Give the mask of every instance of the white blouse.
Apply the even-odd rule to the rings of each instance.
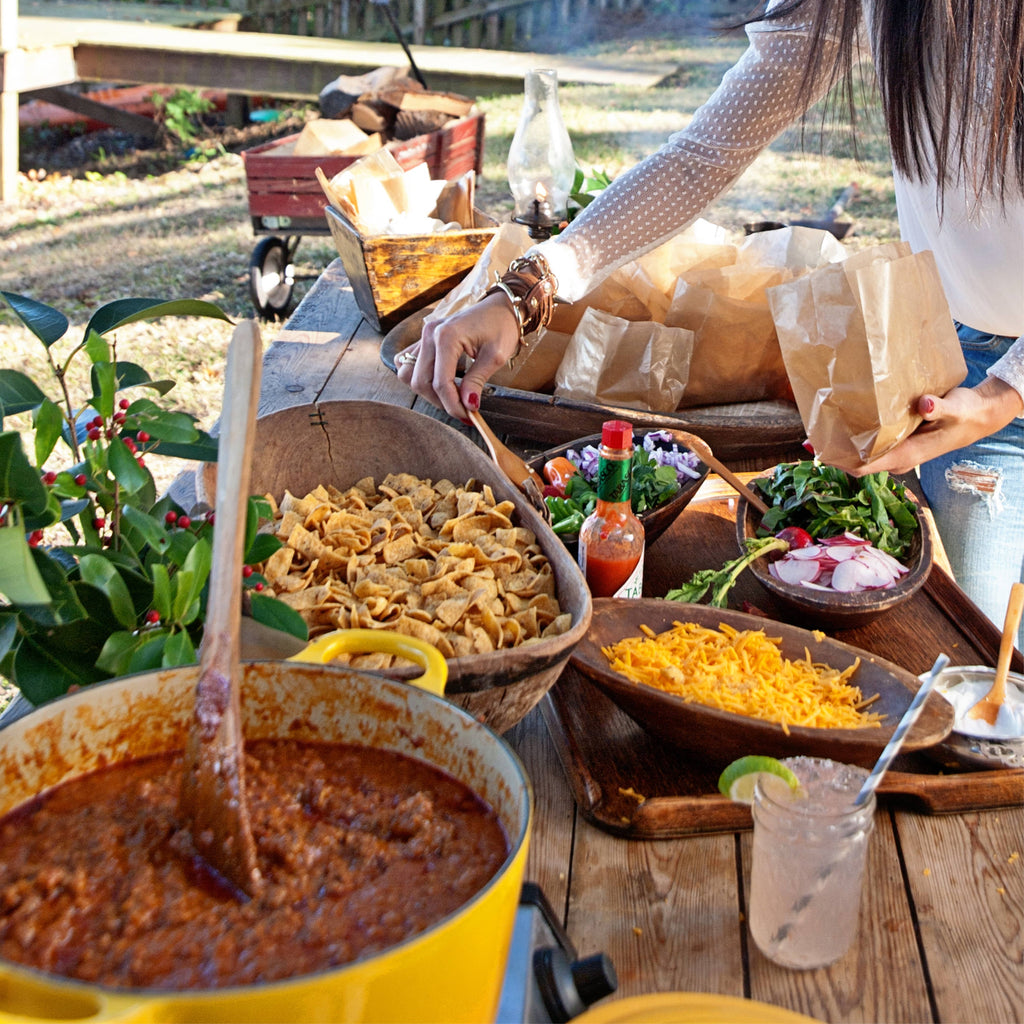
[[[798,96],[805,67],[812,61],[824,70],[832,66],[837,38],[826,40],[827,52],[812,54],[810,32],[818,0],[810,0],[789,18],[747,26],[749,47],[685,129],[673,134],[660,150],[617,178],[565,231],[537,247],[548,260],[558,280],[560,296],[574,302],[617,267],[667,241],[695,220],[712,201],[729,188],[762,150],[804,112]],[[934,181],[912,182],[896,173],[895,186],[901,233],[915,251],[930,249],[934,252],[953,318],[982,331],[1019,339],[989,371],[1024,394],[1024,195],[1000,205],[997,199],[976,200],[966,192],[947,190],[941,220],[938,214]]]

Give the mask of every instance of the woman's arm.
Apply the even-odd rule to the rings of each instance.
[[[834,53],[811,53],[810,31],[818,0],[811,0],[786,19],[748,26],[749,47],[686,128],[674,134],[661,149],[615,180],[563,233],[534,248],[545,258],[557,282],[559,298],[575,301],[616,268],[667,241],[695,220],[706,206],[731,186],[762,149],[805,110],[799,92],[806,68],[813,59],[824,77],[833,64]],[[417,358],[399,367],[399,376],[419,394],[444,408],[450,415],[466,420],[466,407],[478,408],[482,386],[515,352],[521,339],[509,299],[498,293],[448,319],[430,323],[414,353]],[[458,391],[454,385],[458,360],[465,354],[472,362]]]

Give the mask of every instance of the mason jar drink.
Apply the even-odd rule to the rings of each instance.
[[[752,937],[763,954],[780,965],[797,969],[815,968],[834,962],[848,950],[857,928],[863,873],[875,806],[873,793],[859,808],[853,803],[868,773],[863,769],[819,758],[799,757],[783,761],[801,781],[797,791],[776,775],[756,780],[753,809],[754,826],[749,921]]]

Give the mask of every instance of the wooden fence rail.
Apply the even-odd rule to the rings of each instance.
[[[376,41],[396,41],[396,25],[405,41],[420,45],[445,45],[502,49],[556,49],[575,38],[598,18],[606,19],[646,10],[659,16],[676,15],[710,21],[718,17],[740,18],[757,0],[392,0],[386,5],[369,0],[246,0],[245,28],[256,31]]]

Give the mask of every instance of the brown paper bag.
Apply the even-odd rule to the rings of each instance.
[[[853,469],[885,453],[914,431],[922,421],[916,410],[916,399],[925,392],[944,393],[964,380],[966,367],[931,251],[913,254],[904,242],[870,248],[769,291],[769,301],[794,395],[812,448],[822,461]]]
[[[692,332],[648,322],[630,322],[596,309],[588,309],[572,337],[555,377],[555,394],[572,400],[661,412],[671,412],[677,407],[687,381],[692,345]]]
[[[767,290],[832,261],[844,259],[847,250],[827,231],[795,227],[750,235],[737,250],[734,264],[687,273],[678,281],[664,323],[693,330],[695,337],[689,380],[680,407],[779,399],[792,401],[793,397],[768,301]]]

